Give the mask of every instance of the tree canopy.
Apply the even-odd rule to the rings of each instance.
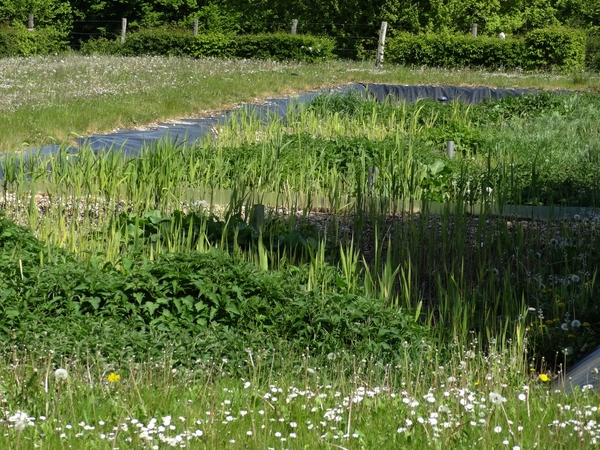
[[[299,19],[298,33],[325,34],[338,37],[358,37],[376,32],[381,21],[387,21],[390,35],[402,31],[417,33],[434,31],[438,32],[467,33],[472,23],[477,23],[479,34],[517,34],[552,25],[562,25],[587,29],[600,27],[600,0],[304,0],[292,2],[288,0],[21,0],[4,0],[0,5],[0,23],[25,25],[29,13],[35,14],[36,27],[54,27],[61,30],[79,32],[84,36],[86,32],[108,32],[119,28],[121,18],[127,18],[131,29],[168,24],[188,25],[197,18],[202,31],[214,31],[244,33],[257,32],[269,32],[289,29],[292,19]]]

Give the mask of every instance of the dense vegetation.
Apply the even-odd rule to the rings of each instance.
[[[60,1],[36,0],[29,2],[18,0],[7,0],[0,5],[0,17],[11,23],[25,23],[28,14],[33,13],[39,26],[56,28],[67,31],[89,32],[110,27],[110,20],[119,22],[122,17],[128,18],[131,28],[151,27],[168,23],[190,23],[195,18],[201,19],[201,31],[255,33],[288,30],[292,19],[299,19],[299,31],[341,37],[361,35],[357,27],[370,31],[378,29],[381,21],[388,21],[391,30],[415,33],[438,31],[467,32],[473,22],[478,23],[480,33],[494,35],[502,31],[509,34],[526,32],[538,28],[557,25],[586,28],[600,26],[600,11],[595,0],[537,0],[533,1],[513,0],[506,1],[458,0],[447,0],[435,2],[402,0],[398,1],[382,0],[366,2],[355,1],[336,2],[328,0],[291,2],[284,1],[194,0],[140,0],[129,2],[108,1],[97,3],[86,0],[64,0]]]
[[[267,122],[243,109],[216,127],[206,141],[175,144],[165,140],[132,160],[117,151],[96,154],[84,146],[75,154],[64,146],[55,157],[23,160],[18,153],[3,157],[0,207],[0,374],[4,416],[1,448],[164,448],[177,445],[193,448],[389,448],[472,448],[474,441],[488,448],[550,448],[557,445],[586,448],[598,442],[596,376],[587,370],[573,382],[559,376],[600,343],[600,310],[597,303],[600,236],[598,205],[599,101],[597,95],[570,93],[518,97],[472,105],[431,101],[378,103],[355,96],[322,96]],[[66,92],[36,92],[37,97],[6,96],[4,105],[15,110],[80,95],[81,87],[111,88],[111,79],[125,92],[151,81],[165,89],[174,88],[171,61],[189,65],[180,78],[205,77],[198,61],[149,57],[149,71],[135,70],[138,85],[123,83],[122,58],[86,58],[88,71],[103,76],[53,84],[55,72],[76,73],[59,57],[37,77]],[[229,74],[239,88],[268,63],[245,62],[238,74],[232,61],[211,60],[211,70]],[[530,220],[536,210],[526,208],[526,217],[497,215],[510,202],[546,207],[542,221]],[[446,157],[445,140],[455,139],[455,158]],[[127,58],[125,63],[139,69],[142,58]],[[290,65],[272,63],[278,72]],[[24,71],[27,88],[34,78]],[[564,204],[578,207],[556,212]]]
[[[50,29],[57,34],[53,42],[54,47],[67,40],[76,48],[90,39],[105,38],[111,40],[120,33],[121,18],[128,18],[128,30],[135,31],[169,25],[175,34],[174,28],[190,30],[192,21],[197,19],[199,23],[198,31],[202,35],[214,36],[282,32],[288,32],[292,19],[299,19],[298,33],[335,38],[336,55],[345,58],[364,58],[371,55],[377,44],[377,34],[381,21],[387,21],[389,26],[388,37],[393,38],[404,34],[466,35],[472,23],[477,23],[480,36],[495,36],[500,32],[513,36],[520,36],[538,29],[561,27],[582,29],[587,33],[587,67],[594,69],[599,63],[597,32],[600,18],[597,6],[593,0],[541,0],[530,2],[520,0],[484,2],[479,0],[428,2],[391,1],[383,0],[366,4],[354,1],[341,3],[324,1],[306,2],[242,2],[235,0],[204,1],[188,0],[121,2],[104,2],[97,4],[75,0],[58,2],[9,0],[0,7],[0,19],[6,27],[3,34],[16,35],[25,30],[24,24],[28,14],[34,13],[37,28]],[[15,55],[29,55],[35,50],[44,53],[44,44],[26,45],[24,49],[5,53]],[[506,67],[517,66],[527,68],[528,64],[507,63],[503,59],[500,64]],[[545,60],[543,64],[532,64],[535,69],[554,66]],[[543,45],[534,47],[542,59],[546,50]],[[561,44],[553,40],[548,48],[556,50]],[[434,65],[443,65],[443,59],[435,58]],[[472,65],[472,61],[461,61],[462,66]],[[45,36],[38,36],[38,40],[44,42]],[[496,68],[498,64],[483,64]],[[404,58],[398,62],[411,63]],[[521,63],[522,55],[516,58]]]
[[[470,105],[432,101],[379,103],[352,95],[318,96],[311,104],[291,110],[287,117],[264,122],[243,110],[218,129],[218,139],[177,148],[166,142],[130,161],[117,152],[97,155],[83,147],[76,158],[64,151],[52,158],[24,164],[18,155],[3,159],[4,193],[13,192],[23,205],[14,212],[47,240],[70,250],[74,256],[46,255],[37,242],[27,261],[16,266],[17,250],[5,251],[11,261],[4,292],[8,319],[5,335],[36,317],[51,321],[48,306],[75,318],[90,315],[129,329],[114,340],[115,349],[130,345],[133,353],[159,348],[147,335],[178,335],[188,356],[227,341],[217,352],[236,352],[252,341],[275,347],[280,339],[296,351],[308,346],[323,355],[337,350],[337,344],[358,355],[370,354],[391,362],[410,321],[385,308],[402,306],[423,325],[454,320],[451,334],[464,343],[476,329],[483,344],[492,336],[504,338],[525,329],[523,310],[533,306],[541,318],[551,318],[554,332],[532,333],[530,342],[538,356],[549,356],[568,342],[570,362],[583,356],[596,339],[593,334],[575,334],[565,341],[564,317],[582,318],[594,327],[600,319],[591,299],[596,295],[595,277],[598,216],[579,208],[576,228],[558,222],[540,236],[536,226],[486,225],[487,215],[511,205],[598,207],[600,141],[596,131],[600,109],[598,96],[590,94],[538,94]],[[300,220],[270,215],[266,223],[252,222],[249,189],[256,196],[268,192],[285,211],[304,210]],[[229,207],[220,219],[190,205],[187,212],[178,211],[182,204],[194,205],[225,189]],[[422,215],[389,221],[387,213],[401,214],[401,200],[421,202]],[[326,223],[311,222],[307,212],[313,204],[325,204],[331,216]],[[43,186],[51,203],[42,210],[27,197],[36,186]],[[438,224],[432,226],[427,204],[431,201],[444,202]],[[243,260],[283,273],[272,276],[252,269]],[[449,328],[433,328],[436,341],[447,342]],[[455,140],[456,157],[446,158],[445,142]],[[474,222],[463,216],[464,210],[482,214]],[[369,166],[379,168],[377,177],[368,183]],[[74,196],[86,199],[81,205],[63,203]],[[24,310],[35,311],[24,323],[19,318]],[[68,347],[80,339],[70,335],[63,340]],[[54,234],[55,223],[64,224],[66,232]],[[207,252],[213,246],[230,255]],[[506,256],[522,254],[518,261]],[[30,274],[31,263],[40,265]]]
[[[2,340],[12,342],[29,349],[39,348],[38,340],[44,335],[43,348],[65,354],[83,354],[87,351],[100,351],[110,359],[160,357],[167,348],[178,365],[188,365],[215,357],[241,362],[246,358],[246,348],[272,350],[283,346],[299,354],[309,346],[316,357],[351,349],[360,355],[393,360],[395,350],[406,340],[419,341],[425,337],[424,331],[399,311],[390,309],[360,289],[350,289],[332,267],[322,266],[316,289],[306,290],[310,275],[307,266],[269,273],[216,249],[206,252],[177,253],[148,259],[143,250],[152,243],[137,245],[135,251],[123,253],[119,262],[113,264],[100,258],[89,258],[85,263],[60,249],[45,246],[23,229],[2,218],[0,222],[0,274],[0,302],[3,319],[1,325]],[[135,220],[140,231],[151,234],[151,226],[156,220],[146,222]]]

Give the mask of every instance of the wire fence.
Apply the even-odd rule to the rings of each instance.
[[[295,26],[292,23],[283,25],[282,22],[264,22],[265,30],[272,32],[290,30],[290,25],[299,33],[305,32],[309,34],[318,34],[315,30],[320,27],[329,28],[335,32],[329,37],[357,40],[363,39],[368,40],[377,40],[378,26],[371,23],[347,23],[325,22],[309,22],[303,23],[294,18]],[[70,34],[88,35],[88,36],[112,34],[117,36],[123,31],[121,27],[125,19],[97,19],[75,20],[71,21],[74,31]],[[35,30],[33,14],[28,17],[28,29]],[[198,19],[193,21],[193,26],[189,26],[190,32],[198,29]],[[173,28],[183,28],[180,23]],[[7,19],[0,18],[0,22]]]
[[[286,24],[279,22],[267,22],[263,24],[265,30],[272,32],[287,32],[291,34],[311,34],[317,36],[327,36],[336,40],[335,53],[341,56],[364,58],[376,58],[379,65],[383,57],[383,45],[385,38],[384,23],[387,28],[387,23],[383,22],[381,27],[372,23],[311,22],[301,22],[296,19]],[[126,18],[119,19],[111,18],[109,19],[97,19],[75,20],[71,23],[73,27],[69,35],[69,41],[71,48],[80,49],[85,42],[97,38],[105,38],[111,40],[120,38],[122,44],[127,40],[128,22]],[[198,19],[190,23],[172,25],[173,29],[188,30],[195,35],[201,34],[202,29]],[[30,14],[27,19],[27,26],[30,31],[35,30],[34,16]],[[137,24],[132,29],[138,29]]]

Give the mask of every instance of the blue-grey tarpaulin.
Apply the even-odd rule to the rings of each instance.
[[[355,83],[350,85],[305,93],[289,98],[270,98],[259,104],[251,104],[241,105],[250,113],[255,114],[265,120],[271,117],[284,117],[293,105],[307,103],[321,93],[339,93],[356,92],[362,96],[368,96],[379,101],[392,100],[404,100],[412,102],[422,99],[434,99],[444,103],[457,100],[473,104],[489,99],[496,100],[508,96],[516,96],[526,94],[533,94],[540,91],[528,89],[508,89],[480,87],[434,86],[411,86]],[[74,154],[77,149],[86,146],[96,153],[119,150],[125,157],[137,157],[143,149],[165,140],[180,144],[191,144],[203,140],[215,126],[227,120],[234,111],[227,111],[222,116],[191,119],[184,119],[175,123],[161,123],[149,130],[121,130],[113,133],[93,135],[77,139],[75,145],[64,150]],[[27,149],[21,156],[23,161],[44,156],[56,155],[61,147],[58,144],[35,149]],[[0,167],[0,180],[3,174]]]

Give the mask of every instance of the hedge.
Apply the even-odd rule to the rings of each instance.
[[[155,28],[142,30],[128,34],[125,42],[119,52],[126,56],[155,55],[204,57],[220,57],[225,58],[234,56],[235,50],[235,43],[232,36],[227,36],[220,33],[195,36],[188,31],[166,28]]]
[[[236,56],[246,58],[262,58],[289,59],[307,61],[315,61],[325,59],[330,59],[333,57],[334,43],[333,39],[305,35],[293,35],[282,33],[275,34],[241,35],[236,37]]]
[[[188,31],[169,28],[154,28],[128,34],[125,42],[122,46],[118,40],[97,39],[82,44],[81,51],[86,54],[117,54],[125,56],[154,55],[189,56],[198,58],[203,57],[228,57],[257,58],[283,60],[292,59],[306,61],[315,61],[332,57],[334,45],[331,39],[304,35],[276,34],[241,35],[237,36],[217,33],[209,34],[203,34],[195,36]]]
[[[586,50],[586,36],[584,31],[559,27],[534,30],[525,36],[525,55],[524,68],[529,69],[540,69],[577,70],[585,68]]]
[[[587,37],[583,31],[559,27],[534,30],[524,37],[512,39],[501,39],[483,36],[476,38],[470,36],[446,34],[417,34],[401,33],[387,40],[385,56],[387,62],[412,66],[457,67],[484,67],[490,69],[556,70],[561,71],[587,68],[594,70],[600,66],[598,52],[600,41],[597,35]],[[120,45],[120,37],[112,40],[104,38],[94,39],[82,44],[81,51],[85,54],[114,54],[126,56],[159,55],[202,57],[217,57],[266,58],[280,60],[316,61],[335,57],[336,47],[333,39],[306,35],[291,35],[286,33],[247,35],[234,35],[218,33],[194,35],[188,30],[170,27],[158,27],[129,33],[124,44]],[[0,27],[0,57],[58,53],[67,48],[66,35],[52,29],[39,29],[30,33],[25,27]]]
[[[483,67],[491,69],[512,69],[521,68],[527,70],[570,70],[585,68],[586,38],[582,31],[556,27],[532,31],[523,38],[511,39],[503,39],[482,36],[477,38],[463,35],[437,34],[414,35],[406,33],[402,33],[388,40],[385,52],[386,62],[413,66],[456,67]]]
[[[63,52],[67,49],[67,35],[52,28],[41,28],[34,31],[29,31],[23,26],[9,26],[5,27],[0,27],[0,57],[30,56],[37,55],[45,55]]]

